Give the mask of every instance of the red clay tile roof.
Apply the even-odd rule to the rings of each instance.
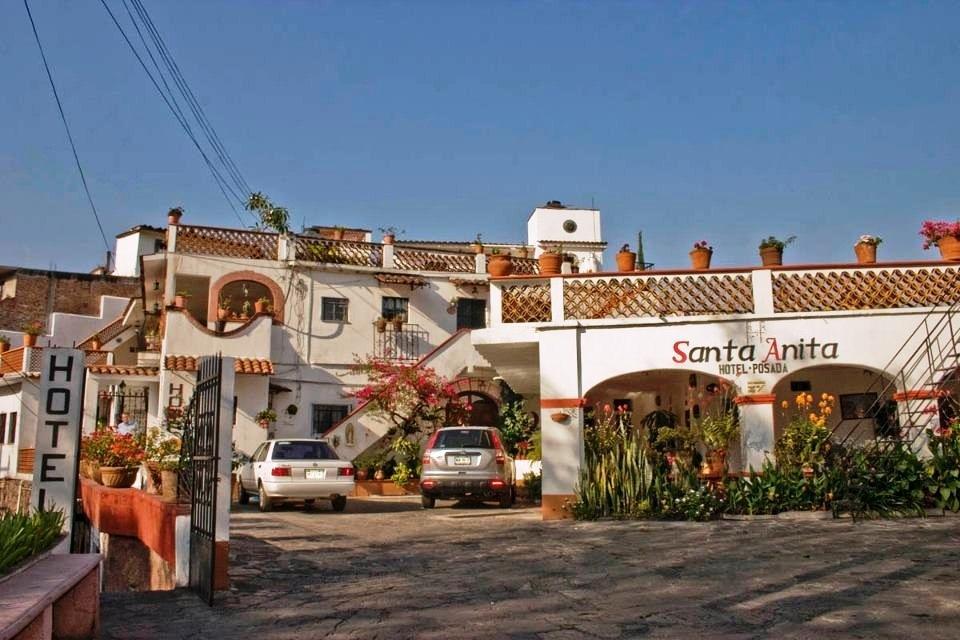
[[[90,373],[108,375],[135,376],[145,376],[150,377],[157,376],[159,372],[158,367],[144,367],[116,365],[90,365],[87,367]]]
[[[271,375],[275,372],[271,361],[266,359],[246,358],[235,358],[235,373],[240,374]],[[164,368],[168,370],[181,371],[196,371],[198,367],[198,356],[191,356],[169,355],[165,357]]]
[[[407,285],[412,288],[421,287],[428,285],[426,279],[420,276],[396,274],[387,274],[381,273],[374,276],[377,281],[382,284],[392,284]]]

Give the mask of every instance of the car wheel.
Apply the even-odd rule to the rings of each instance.
[[[432,509],[435,507],[436,499],[433,497],[425,496],[421,496],[421,502],[423,509]]]
[[[332,499],[332,507],[334,511],[339,512],[343,512],[345,509],[347,501],[347,496],[337,496]]]
[[[513,503],[513,490],[511,489],[508,493],[500,497],[499,502],[500,508],[507,509],[511,507]]]
[[[266,512],[271,511],[272,507],[272,502],[270,498],[266,493],[261,483],[259,486],[259,510],[262,512]]]
[[[314,499],[308,499],[304,500],[304,508],[308,510],[313,508],[315,504],[316,500]]]
[[[250,495],[244,488],[241,481],[239,484],[239,488],[238,503],[242,505],[249,505]]]

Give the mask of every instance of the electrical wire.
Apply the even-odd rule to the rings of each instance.
[[[108,252],[112,249],[107,239],[96,207],[89,188],[69,125],[48,63],[28,1],[24,0],[24,4],[52,91],[61,117],[86,196],[90,206],[105,247]]]
[[[241,205],[245,202],[223,177],[214,165],[193,133],[185,119],[178,112],[153,75],[137,49],[105,0],[101,0],[101,3],[130,49],[167,106],[199,152],[218,186],[241,225],[245,223],[236,207],[235,201]]]

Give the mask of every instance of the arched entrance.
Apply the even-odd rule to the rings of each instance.
[[[447,425],[463,424],[474,426],[496,426],[498,422],[499,404],[488,395],[476,392],[469,391],[459,393],[457,397],[457,404],[447,408]]]
[[[773,390],[776,400],[774,407],[774,437],[778,440],[784,428],[794,416],[793,399],[800,393],[809,394],[818,399],[825,393],[835,397],[836,403],[826,425],[835,441],[853,444],[870,440],[879,437],[899,437],[898,409],[895,395],[897,390],[893,380],[884,374],[871,368],[852,365],[821,365],[796,370],[778,382]],[[789,408],[785,410],[780,405],[787,400]]]
[[[224,275],[211,285],[208,303],[208,318],[217,318],[217,311],[221,304],[225,304],[233,317],[241,317],[246,314],[251,316],[254,303],[261,299],[266,299],[276,320],[281,323],[284,318],[284,295],[279,285],[271,279],[259,273],[251,271],[239,271]]]

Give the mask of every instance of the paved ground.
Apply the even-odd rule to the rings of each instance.
[[[103,599],[104,637],[121,639],[204,638],[312,639],[317,638],[666,638],[960,638],[960,518],[853,523],[849,521],[772,521],[693,523],[628,522],[542,523],[531,509],[443,508],[423,513],[415,500],[399,499],[352,500],[345,514],[284,508],[280,513],[262,514],[248,507],[233,516],[232,591],[220,595],[210,610],[191,593],[107,594]]]

